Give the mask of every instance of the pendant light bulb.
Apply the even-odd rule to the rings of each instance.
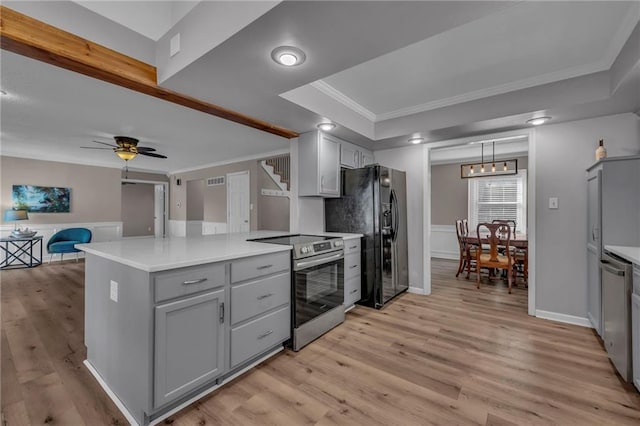
[[[492,165],[491,171],[492,171],[493,174],[496,170],[496,167],[494,162]]]
[[[507,164],[508,163],[504,162],[503,170],[506,171],[507,171]]]
[[[470,174],[474,174],[474,169],[473,165],[471,165],[470,170]]]
[[[485,172],[484,164],[482,164],[481,167],[480,172],[483,173]]]

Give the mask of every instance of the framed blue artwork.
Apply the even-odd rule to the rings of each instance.
[[[27,185],[13,185],[12,193],[13,205],[14,209],[25,210],[29,212],[42,213],[66,213],[70,212],[70,188],[58,187],[47,187]]]

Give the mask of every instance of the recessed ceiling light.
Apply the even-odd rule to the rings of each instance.
[[[540,117],[531,119],[526,122],[528,124],[535,125],[539,125],[543,124],[551,119],[551,117],[545,117],[547,116],[543,117]]]
[[[413,144],[419,144],[423,142],[424,142],[424,138],[420,137],[413,137],[415,138],[410,138],[408,141]]]
[[[279,64],[288,67],[297,66],[301,64],[306,60],[306,56],[304,52],[300,49],[296,47],[290,46],[280,46],[275,49],[271,52],[271,56],[274,61]]]
[[[317,125],[318,128],[324,131],[329,131],[335,128],[337,126],[333,123],[329,122],[325,122]]]

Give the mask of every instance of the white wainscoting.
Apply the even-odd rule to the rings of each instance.
[[[187,220],[186,223],[186,236],[190,237],[195,236],[199,236],[203,235],[203,221],[199,220]]]
[[[592,328],[591,322],[586,318],[576,316],[553,312],[541,310],[536,310],[536,317],[544,319],[570,324],[576,325],[589,328]]]
[[[455,225],[431,225],[431,257],[436,258],[458,260],[459,258],[459,249],[455,227]]]
[[[186,220],[169,220],[169,237],[186,237],[187,222]]]
[[[43,236],[43,256],[48,255],[46,248],[46,244],[53,234],[63,229],[72,228],[88,228],[92,233],[92,238],[91,242],[101,242],[118,240],[122,238],[122,222],[94,222],[90,223],[68,223],[46,224],[31,224],[27,225],[31,229],[38,231],[36,235]],[[9,236],[11,232],[14,228],[13,224],[0,225],[0,234],[3,238]],[[52,259],[54,261],[60,261],[62,256],[59,254],[55,254]],[[67,254],[67,258],[75,258],[75,254]],[[79,253],[78,256],[83,257],[84,253]],[[47,261],[50,259],[42,259]]]
[[[193,221],[179,220],[169,220],[169,232],[168,236],[173,237],[183,237],[187,236],[221,234],[227,233],[227,224],[222,222]]]
[[[227,233],[227,223],[215,222],[206,222],[205,220],[202,224],[202,234],[205,235],[218,234],[222,234]]]

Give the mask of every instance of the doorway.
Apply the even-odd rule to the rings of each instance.
[[[167,212],[168,208],[168,196],[167,198],[168,184],[165,182],[160,182],[130,179],[122,179],[121,202],[121,220],[123,224],[122,232],[122,236],[130,238],[139,237],[152,237],[161,238],[165,237],[168,224]]]
[[[524,248],[527,254],[527,272],[523,264],[517,269],[518,273],[510,295],[507,290],[507,279],[498,272],[489,277],[488,270],[482,269],[480,289],[483,297],[490,297],[498,302],[531,314],[535,313],[535,284],[532,278],[533,250],[533,240],[534,212],[533,173],[528,173],[532,165],[529,161],[532,133],[523,132],[464,139],[439,143],[425,148],[425,158],[429,165],[425,196],[425,210],[429,207],[429,214],[424,217],[430,225],[424,238],[430,254],[424,267],[430,271],[431,292],[438,293],[454,288],[468,294],[469,289],[476,289],[476,272],[467,268],[460,270],[461,251],[456,226],[456,220],[467,219],[469,233],[475,233],[477,224],[497,220],[510,220],[512,230],[530,244]],[[483,163],[483,153],[486,166],[484,177],[461,179],[461,165],[467,163]],[[518,174],[489,176],[495,159],[496,166],[501,168],[506,159],[518,159]],[[476,167],[475,174],[479,175],[480,167]],[[467,260],[463,250],[463,264]]]
[[[227,223],[229,233],[246,232],[250,232],[250,217],[251,213],[250,192],[250,170],[239,172],[227,174]]]

